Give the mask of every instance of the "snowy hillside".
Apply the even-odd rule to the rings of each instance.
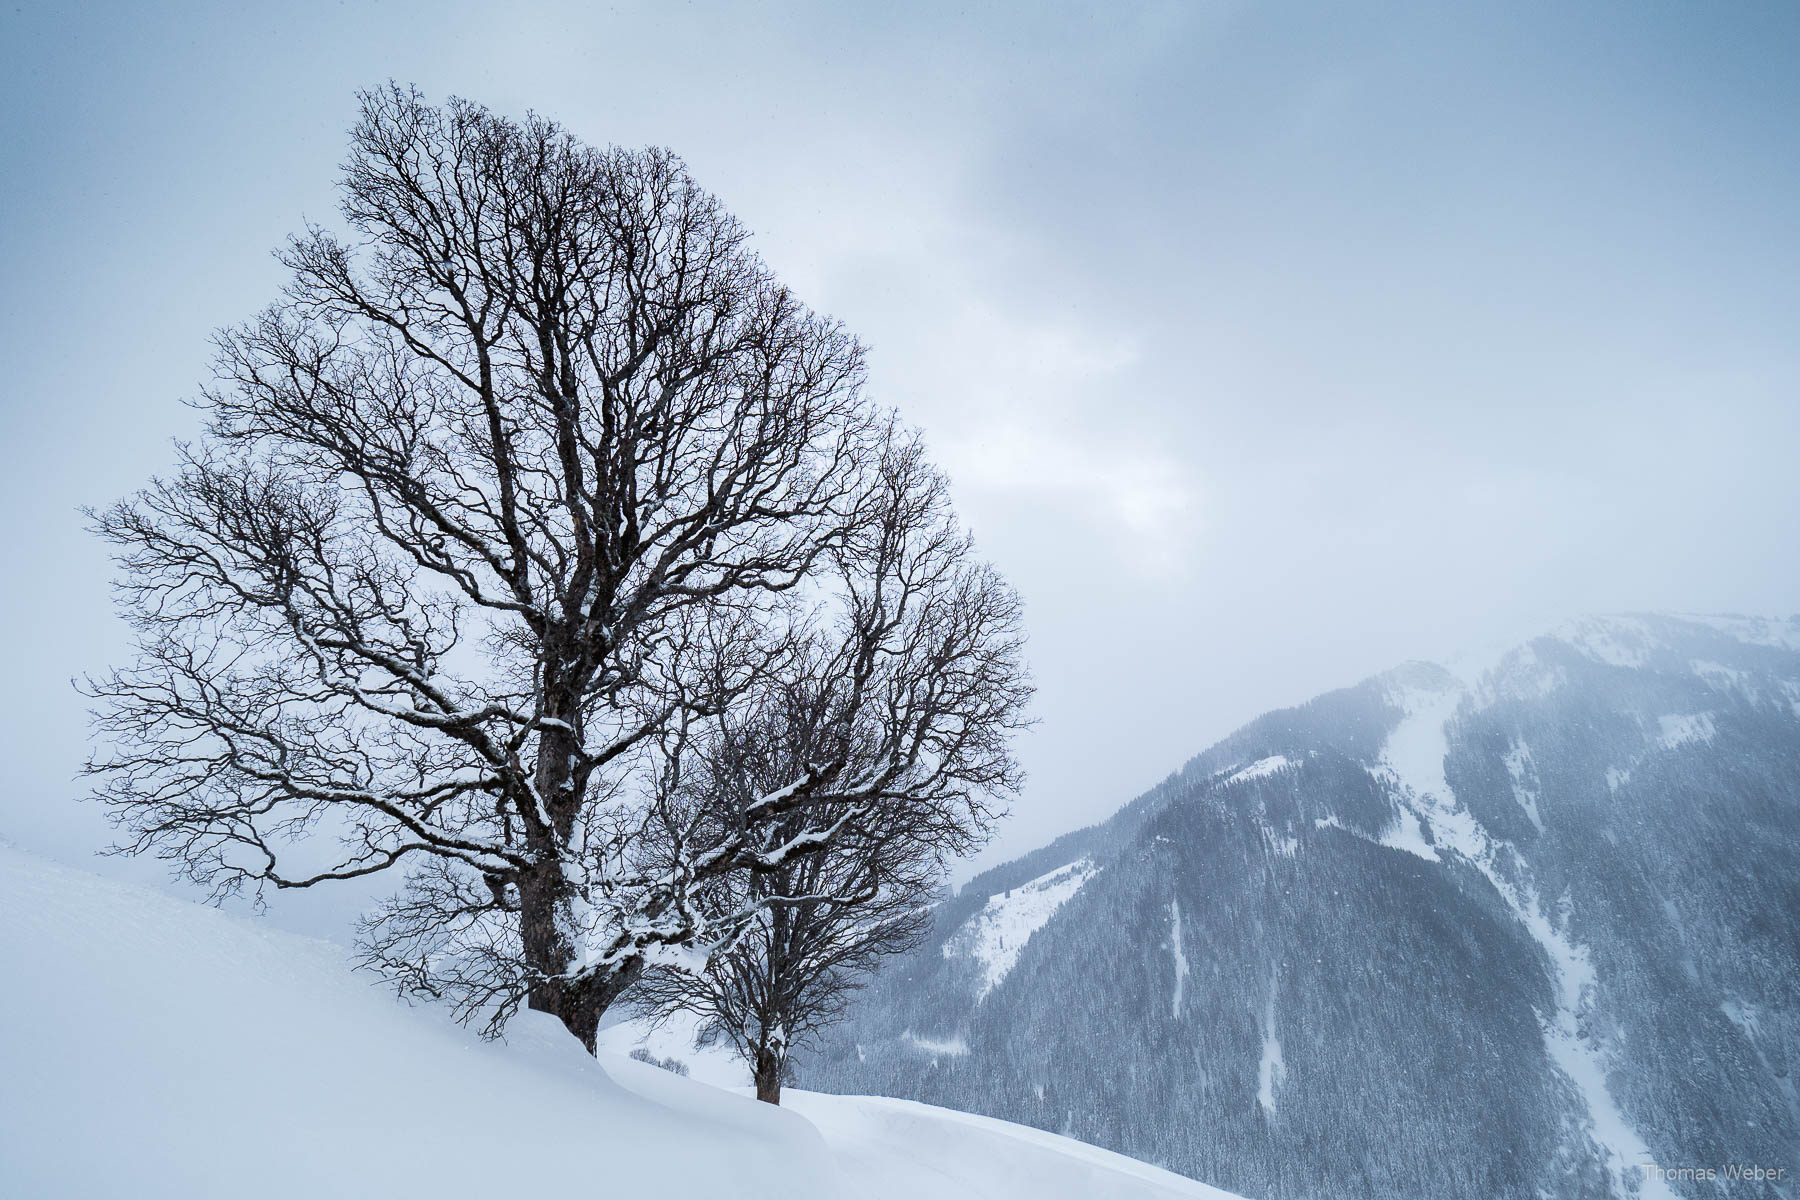
[[[904,1096],[1055,1130],[1268,1200],[1561,1197],[1625,1200],[1718,1194],[1652,1168],[1788,1168],[1782,1179],[1743,1179],[1730,1194],[1790,1200],[1800,1115],[1793,1065],[1800,1054],[1800,621],[1634,616],[1577,620],[1462,676],[1418,662],[1250,723],[1107,821],[981,876],[941,908],[932,942],[884,970],[845,1027],[799,1065],[801,1086]],[[1004,972],[976,953],[999,913],[1065,875],[1078,863],[1084,882],[1010,929]]]
[[[983,998],[1009,974],[1026,942],[1096,873],[1092,863],[1083,859],[990,898],[982,910],[942,948],[945,958],[964,956],[974,959],[982,970],[976,998]]]
[[[842,1175],[855,1184],[845,1195],[860,1200],[953,1200],[959,1198],[1038,1200],[1179,1200],[1232,1200],[1229,1194],[1126,1157],[1024,1126],[909,1101],[870,1097],[845,1097],[792,1090],[783,1098],[818,1128],[833,1151]]]
[[[1092,1147],[997,1122],[898,1101],[793,1094],[789,1111],[620,1057],[588,1058],[556,1022],[527,1013],[512,1026],[506,1045],[484,1044],[431,1010],[407,1010],[376,981],[349,972],[341,949],[36,859],[0,843],[0,958],[9,965],[0,998],[0,1193],[10,1200],[221,1197],[580,1195],[819,1198],[852,1197],[1219,1199],[1226,1194]]]

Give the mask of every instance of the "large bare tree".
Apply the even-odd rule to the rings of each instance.
[[[668,152],[590,148],[547,119],[508,120],[461,100],[436,108],[405,88],[366,93],[341,183],[348,238],[312,227],[282,255],[293,276],[282,298],[254,321],[220,335],[205,438],[182,448],[179,471],[95,518],[117,548],[122,602],[139,635],[135,663],[91,684],[103,743],[90,766],[131,851],[157,853],[217,893],[315,885],[402,867],[407,883],[365,929],[369,959],[497,1030],[521,1002],[555,1015],[591,1048],[600,1014],[654,959],[730,946],[762,905],[710,905],[720,878],[772,874],[912,799],[977,808],[1012,779],[1006,740],[1024,700],[1015,601],[992,572],[966,561],[938,590],[983,599],[961,618],[895,605],[893,538],[952,536],[945,521],[896,521],[895,513],[942,505],[912,437],[864,398],[864,351],[842,328],[801,306],[746,247],[744,231]],[[804,761],[725,823],[683,799],[705,732],[763,705],[771,689],[826,672],[837,692],[838,752]]]

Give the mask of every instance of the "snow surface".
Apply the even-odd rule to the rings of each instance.
[[[1009,891],[991,896],[982,909],[942,945],[943,957],[971,956],[984,966],[977,994],[977,1001],[983,999],[1010,973],[1029,938],[1047,923],[1057,910],[1077,893],[1100,869],[1086,857],[1043,875]]]
[[[550,1194],[810,1200],[927,1196],[997,1200],[1223,1198],[1226,1194],[1124,1157],[1035,1130],[905,1102],[789,1093],[793,1106],[778,1108],[620,1056],[590,1057],[551,1017],[522,1013],[503,1044],[482,1042],[434,1009],[407,1009],[384,984],[351,972],[341,948],[35,858],[0,842],[0,950],[9,972],[0,994],[0,1196],[23,1199],[381,1196],[400,1200]]]
[[[1710,741],[1715,731],[1711,715],[1706,713],[1665,715],[1659,719],[1660,728],[1659,743],[1664,749],[1674,749],[1689,742]]]
[[[1285,755],[1276,754],[1259,760],[1231,774],[1224,782],[1228,784],[1243,782],[1269,776],[1291,765],[1290,761]]]
[[[1689,662],[1690,670],[1710,687],[1723,692],[1740,694],[1754,701],[1758,695],[1753,676],[1748,672],[1707,660],[1696,660]]]
[[[969,1054],[969,1047],[965,1039],[960,1035],[944,1038],[935,1038],[920,1036],[907,1029],[904,1035],[905,1040],[914,1047],[934,1057],[961,1057]]]
[[[1276,978],[1272,970],[1269,996],[1264,1013],[1262,1054],[1259,1066],[1257,1102],[1265,1113],[1273,1114],[1276,1106],[1276,1090],[1285,1082],[1286,1070],[1281,1044],[1277,1035],[1275,1018]]]
[[[1761,1034],[1759,1015],[1757,1009],[1732,995],[1720,1004],[1721,1011],[1740,1031],[1743,1035],[1753,1043],[1759,1041]]]
[[[1178,899],[1170,899],[1171,927],[1169,947],[1172,955],[1174,972],[1174,987],[1172,999],[1172,1015],[1176,1020],[1180,1017],[1186,981],[1191,969],[1184,951],[1182,936],[1182,918]]]
[[[705,1046],[696,1045],[699,1022],[692,1014],[678,1013],[661,1022],[654,1023],[642,1018],[622,1019],[601,1029],[597,1039],[597,1049],[601,1054],[628,1057],[633,1051],[642,1050],[660,1060],[675,1060],[687,1067],[691,1078],[722,1088],[752,1088],[751,1073],[743,1061],[727,1043],[718,1041]]]
[[[1441,860],[1434,846],[1426,840],[1423,823],[1414,811],[1403,811],[1398,816],[1395,823],[1383,831],[1379,844],[1404,851],[1431,862],[1437,862]]]
[[[515,1021],[505,1044],[484,1043],[431,1009],[408,1009],[371,976],[353,973],[342,949],[0,848],[0,954],[10,967],[0,994],[0,1062],[7,1064],[0,1106],[0,1193],[12,1197],[445,1197],[570,1191],[744,1197],[766,1194],[756,1181],[791,1180],[796,1198],[841,1195],[841,1183],[818,1131],[796,1115],[684,1080],[682,1090],[652,1105],[618,1085],[552,1018],[528,1012]]]
[[[1445,727],[1464,697],[1463,690],[1447,678],[1442,686],[1415,686],[1391,688],[1389,698],[1407,713],[1390,734],[1380,756],[1380,772],[1403,789],[1410,789],[1416,802],[1413,808],[1402,812],[1394,825],[1383,831],[1382,843],[1436,862],[1441,858],[1433,843],[1424,836],[1429,814],[1444,805],[1451,793],[1442,771],[1447,747]]]
[[[1545,832],[1545,828],[1538,809],[1537,769],[1528,745],[1521,739],[1514,739],[1504,759],[1509,775],[1515,800],[1519,803],[1539,833]]]
[[[834,1096],[787,1089],[783,1103],[813,1122],[833,1149],[846,1177],[856,1179],[858,1200],[946,1200],[953,1197],[1036,1200],[1232,1200],[1230,1194],[1121,1155],[1024,1126],[898,1099]]]

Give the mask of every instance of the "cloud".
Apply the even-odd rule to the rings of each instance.
[[[1136,339],[1093,323],[1002,308],[992,303],[964,304],[950,342],[930,369],[937,387],[958,397],[951,410],[933,414],[933,446],[952,476],[960,498],[978,519],[985,513],[1036,526],[1040,536],[1079,527],[1087,544],[1119,567],[1158,577],[1181,571],[1201,524],[1198,483],[1189,465],[1156,445],[1151,432],[1137,427],[1113,400],[1130,392],[1131,374],[1141,358]]]

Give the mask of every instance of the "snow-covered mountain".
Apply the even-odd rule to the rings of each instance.
[[[805,1087],[906,1096],[1060,1131],[1265,1200],[1305,1197],[1800,1196],[1800,729],[1800,621],[1615,616],[1580,621],[1520,647],[1470,679],[1418,662],[1250,723],[1107,821],[983,875],[944,905],[931,943],[884,971],[838,1035],[800,1065]]]
[[[528,1196],[755,1198],[759,1200],[911,1200],[920,1196],[998,1200],[1233,1200],[1224,1193],[1100,1149],[1014,1125],[900,1100],[790,1093],[783,1110],[619,1056],[589,1057],[556,1020],[527,1012],[513,1023],[505,1045],[483,1043],[430,1009],[407,1010],[379,980],[352,974],[342,949],[38,859],[0,845],[0,1195],[10,1200],[97,1200],[232,1197],[378,1197],[411,1200]]]

